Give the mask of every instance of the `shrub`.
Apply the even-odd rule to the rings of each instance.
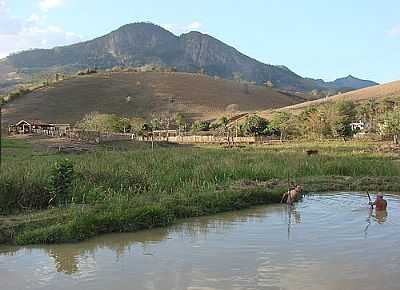
[[[193,124],[192,129],[193,132],[204,131],[208,131],[210,130],[211,122],[209,121],[198,121]]]
[[[53,196],[51,201],[54,200],[60,206],[68,204],[69,195],[69,191],[73,178],[74,173],[73,168],[73,163],[67,159],[62,159],[64,160],[57,161],[51,173],[49,181],[49,187],[50,191]]]
[[[259,116],[255,115],[248,117],[244,125],[244,128],[247,134],[252,135],[261,135],[265,133],[267,128],[268,128],[268,121],[265,119]]]

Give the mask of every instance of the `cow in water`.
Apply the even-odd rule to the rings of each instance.
[[[286,203],[290,205],[292,204],[299,199],[300,199],[301,193],[303,190],[303,188],[299,185],[298,185],[284,193],[282,197],[281,202],[282,204],[286,199]]]

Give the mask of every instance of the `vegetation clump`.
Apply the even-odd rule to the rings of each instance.
[[[86,75],[95,74],[97,73],[97,68],[87,68],[87,69],[79,71],[75,74],[78,76],[82,76]]]
[[[69,202],[70,196],[69,192],[73,179],[74,172],[73,167],[73,163],[68,159],[61,159],[63,160],[56,161],[55,165],[52,170],[50,175],[49,182],[49,190],[52,196],[49,202],[50,204],[54,200],[58,206],[67,206]]]

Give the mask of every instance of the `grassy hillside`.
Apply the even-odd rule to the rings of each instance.
[[[330,97],[322,99],[315,100],[292,105],[278,109],[277,111],[290,111],[294,113],[303,111],[305,109],[313,106],[317,106],[323,104],[327,102],[335,102],[339,101],[350,100],[356,103],[361,103],[368,100],[373,99],[378,100],[393,97],[400,97],[400,81],[397,81],[389,83],[375,86],[357,90],[342,94],[337,95]],[[268,112],[265,113],[268,114]]]
[[[113,113],[123,116],[138,116],[149,118],[154,114],[182,112],[189,119],[209,119],[221,116],[229,104],[237,104],[241,111],[250,111],[281,107],[298,103],[303,99],[282,94],[268,88],[208,77],[203,75],[186,73],[132,72],[122,72],[120,73],[101,73],[73,78],[55,84],[48,88],[38,90],[25,96],[16,99],[5,106],[3,116],[5,123],[11,123],[23,119],[35,119],[54,122],[69,122],[73,123],[79,120],[87,113],[94,111],[105,113]]]

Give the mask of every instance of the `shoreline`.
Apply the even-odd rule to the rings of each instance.
[[[102,234],[113,233],[132,232],[160,227],[170,226],[181,219],[212,215],[219,213],[244,209],[262,205],[276,204],[280,202],[281,195],[285,190],[284,181],[272,180],[265,182],[257,182],[249,180],[243,180],[240,185],[243,189],[230,189],[204,194],[195,201],[183,200],[179,202],[174,201],[150,204],[139,208],[121,205],[117,215],[104,205],[97,205],[92,207],[81,205],[74,205],[66,209],[53,209],[12,216],[2,216],[0,220],[9,218],[9,224],[0,228],[0,245],[14,245],[21,246],[37,244],[56,244],[80,242]],[[304,185],[304,193],[341,191],[358,192],[377,191],[379,185],[379,191],[390,192],[396,192],[396,188],[400,188],[400,177],[365,177],[357,178],[345,176],[324,176],[316,177],[298,178],[299,183]]]

